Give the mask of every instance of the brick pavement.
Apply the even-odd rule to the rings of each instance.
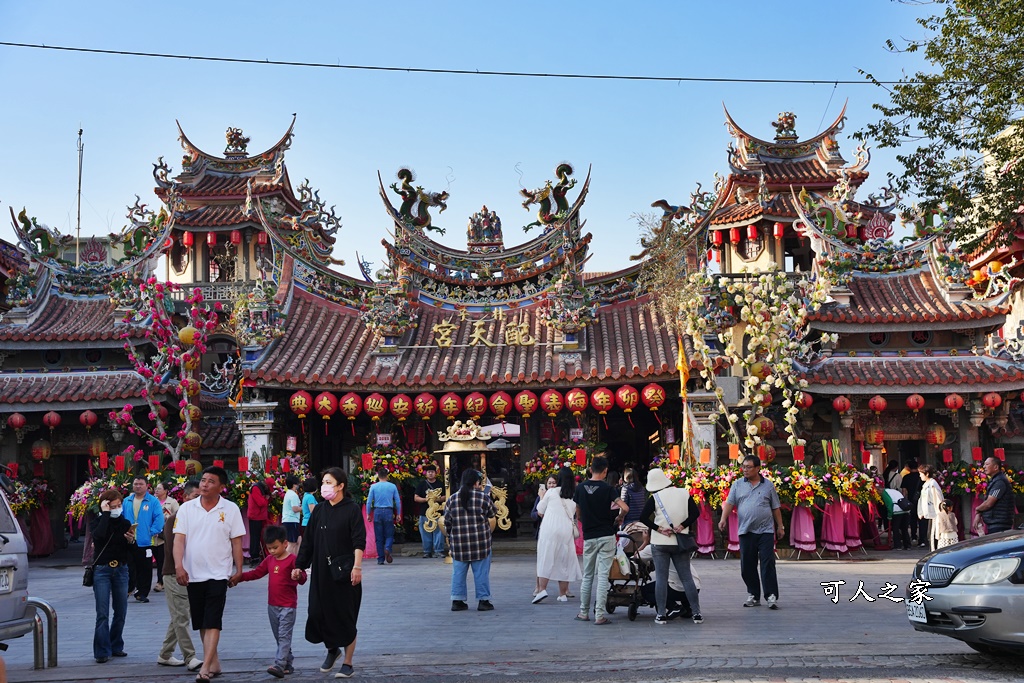
[[[500,676],[506,680],[750,680],[754,681],[843,680],[1017,680],[1003,662],[978,655],[956,640],[912,631],[901,603],[849,601],[861,579],[872,596],[887,582],[904,586],[917,554],[889,555],[882,561],[826,561],[780,562],[781,610],[743,609],[744,592],[736,560],[695,561],[703,580],[702,601],[705,624],[673,622],[665,626],[653,625],[654,609],[642,608],[635,622],[629,622],[622,607],[613,614],[613,626],[602,628],[572,620],[579,604],[549,601],[531,606],[534,557],[498,555],[492,568],[493,613],[449,612],[450,567],[436,560],[400,556],[393,565],[367,564],[356,666],[359,678],[445,680]],[[126,637],[127,658],[98,666],[91,658],[93,603],[91,591],[80,586],[81,569],[33,566],[30,574],[31,593],[53,602],[60,616],[60,668],[32,672],[30,638],[15,639],[6,655],[11,681],[141,681],[192,680],[182,668],[157,667],[154,659],[168,619],[163,594],[153,594],[149,605],[130,601]],[[226,682],[271,680],[265,671],[274,651],[265,611],[266,583],[247,583],[229,592],[222,646]],[[307,588],[301,588],[295,652],[299,680],[328,680],[316,671],[324,651],[301,639]],[[824,594],[819,582],[845,580],[836,605]]]

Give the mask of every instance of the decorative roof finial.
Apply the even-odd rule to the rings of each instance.
[[[503,240],[501,220],[494,211],[489,210],[485,204],[480,211],[470,216],[468,225],[467,234],[468,249],[470,253],[491,253],[503,251]]]
[[[780,112],[777,121],[771,123],[772,127],[776,129],[775,141],[781,143],[792,143],[798,141],[798,136],[795,130],[795,125],[796,115],[791,112]]]
[[[244,136],[242,129],[233,127],[228,127],[225,135],[227,144],[224,151],[225,156],[243,156],[247,154],[247,145],[250,141],[250,138]]]

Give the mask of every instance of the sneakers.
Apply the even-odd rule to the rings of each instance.
[[[433,554],[427,553],[426,553],[422,555],[422,558],[426,559],[430,559],[433,558]]]
[[[197,671],[202,667],[203,661],[195,657],[193,657],[188,661],[187,666],[187,671]]]
[[[463,600],[453,600],[452,603],[451,611],[463,611],[468,610],[468,604]]]
[[[352,665],[348,664],[342,664],[339,672],[335,674],[335,678],[349,678],[354,674],[354,670]]]
[[[492,604],[489,600],[479,600],[477,611],[490,611],[494,610],[494,606]]]
[[[668,618],[664,615],[656,615],[654,622],[657,625],[664,625],[668,623]]]
[[[387,564],[391,564],[393,561],[393,557],[390,550],[385,550],[385,560]]]
[[[568,602],[568,596],[566,595],[560,595],[555,599],[560,602]]]
[[[681,609],[675,609],[673,610],[669,610],[665,616],[665,620],[669,621],[673,620],[681,616]]]
[[[701,624],[705,621],[702,615],[698,613],[692,616],[692,620],[694,624]]]
[[[341,656],[342,652],[341,648],[336,648],[328,650],[325,659],[320,668],[320,673],[325,673],[330,672],[335,664],[337,659]]]
[[[173,667],[185,666],[185,661],[177,658],[173,656],[166,658],[158,657],[156,661],[158,665]]]
[[[284,667],[284,674],[287,675],[291,675],[295,673],[295,671],[294,667],[290,664],[288,664],[288,665]]]
[[[284,678],[286,674],[284,668],[275,664],[267,668],[267,673],[277,678]]]
[[[537,604],[541,602],[549,596],[546,590],[542,590],[534,596],[532,600],[532,604]]]
[[[768,608],[772,610],[778,610],[779,608],[778,603],[777,596],[771,595],[766,598]]]
[[[761,605],[760,599],[756,598],[752,595],[748,594],[746,602],[742,603],[744,607],[756,607]]]

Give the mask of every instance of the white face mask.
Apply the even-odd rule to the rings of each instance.
[[[122,512],[122,508],[114,508],[116,509],[111,509],[110,512],[111,518],[117,518],[121,516]]]

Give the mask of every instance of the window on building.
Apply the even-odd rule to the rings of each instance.
[[[868,334],[868,342],[871,346],[878,347],[883,347],[887,345],[890,337],[889,333],[881,332],[873,332]]]

